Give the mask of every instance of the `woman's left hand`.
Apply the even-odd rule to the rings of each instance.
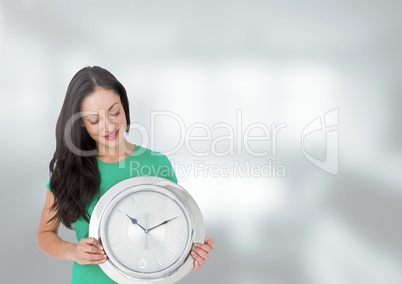
[[[205,237],[204,244],[200,243],[195,243],[191,252],[191,256],[193,257],[194,261],[194,265],[193,269],[196,271],[200,269],[201,266],[205,265],[205,261],[207,260],[209,253],[214,247],[213,243],[213,239],[208,237]]]

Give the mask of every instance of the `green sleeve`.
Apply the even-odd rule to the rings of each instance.
[[[167,169],[167,171],[166,172],[162,172],[164,173],[162,177],[163,177],[172,181],[176,183],[178,183],[178,181],[175,172],[171,163],[169,159],[164,155],[162,156],[163,160],[161,164],[166,165]]]
[[[50,178],[46,185],[47,189],[52,192],[52,190],[50,186]]]

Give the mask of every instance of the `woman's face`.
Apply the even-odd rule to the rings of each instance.
[[[126,118],[122,103],[118,94],[112,90],[107,90],[98,87],[95,91],[84,98],[81,105],[81,113],[84,126],[89,134],[96,142],[99,153],[102,154],[107,147],[110,153],[111,148],[115,148],[118,146],[123,146],[125,141],[124,134],[126,127]]]

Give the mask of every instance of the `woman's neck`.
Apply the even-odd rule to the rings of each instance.
[[[108,146],[101,147],[97,146],[98,150],[98,154],[97,157],[102,161],[110,163],[117,162],[118,162],[124,159],[130,155],[131,155],[134,150],[135,146],[127,141],[126,139],[122,144],[124,145],[118,145],[115,147],[106,147]]]

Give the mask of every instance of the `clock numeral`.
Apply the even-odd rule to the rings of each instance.
[[[132,252],[131,250],[128,255],[125,257],[124,261],[128,261],[126,260],[131,256]]]
[[[165,211],[167,208],[169,204],[169,201],[167,201],[162,210],[163,211]]]
[[[123,243],[123,241],[119,241],[110,245],[112,247],[114,247]]]
[[[113,233],[117,231],[119,227],[119,224],[116,222],[112,222],[110,226],[110,232]]]
[[[172,253],[176,255],[177,254],[173,249],[169,248],[168,248]]]
[[[145,206],[155,207],[155,206],[157,199],[155,196],[148,196],[150,197],[145,197]]]
[[[145,259],[145,257],[143,257],[139,262],[139,268],[144,269],[147,265]]]
[[[160,259],[157,255],[157,259],[160,266],[162,266],[162,264]]]
[[[184,232],[182,231],[178,231],[177,234],[178,234],[176,238],[176,241],[180,242],[184,241]]]

